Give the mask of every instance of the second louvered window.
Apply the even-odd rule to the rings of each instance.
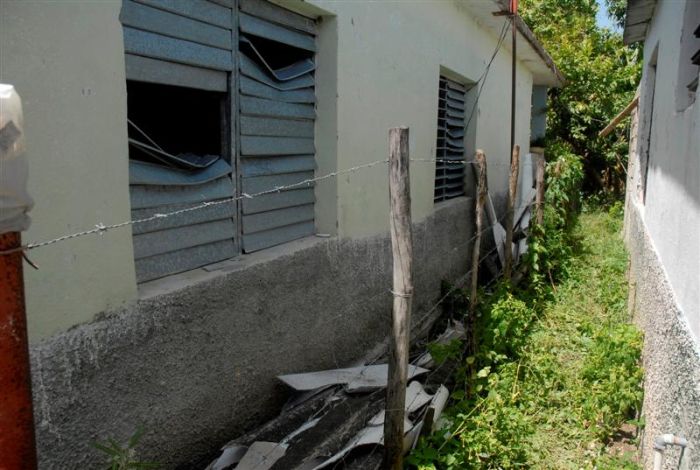
[[[444,77],[440,77],[439,86],[438,117],[436,153],[436,165],[434,199],[437,202],[464,195],[465,166],[464,162],[465,156],[465,112],[466,88],[461,84]]]

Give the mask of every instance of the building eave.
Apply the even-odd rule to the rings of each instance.
[[[522,63],[533,73],[533,85],[544,85],[550,87],[562,87],[566,82],[565,78],[558,68],[550,55],[528,26],[520,17],[516,17],[515,25],[520,37],[517,52],[518,60]],[[462,0],[462,4],[469,9],[475,19],[481,26],[497,35],[500,33],[503,23],[506,19],[502,16],[495,16],[494,13],[508,11],[509,4],[508,0],[496,0],[475,2],[468,0]],[[510,50],[510,41],[505,41],[503,46],[506,50]]]
[[[653,16],[657,0],[628,0],[626,9],[625,22],[623,34],[623,43],[627,45],[645,40],[647,34],[648,26]]]

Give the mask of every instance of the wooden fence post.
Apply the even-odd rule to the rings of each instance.
[[[480,249],[481,235],[483,228],[483,219],[484,207],[487,194],[487,174],[486,157],[483,150],[476,150],[475,158],[478,168],[477,194],[475,211],[476,215],[476,230],[472,254],[471,281],[470,302],[469,313],[471,319],[475,313],[477,302],[478,271],[480,255]]]
[[[413,292],[412,269],[412,237],[408,139],[410,130],[405,127],[389,129],[389,147],[390,228],[392,244],[393,264],[393,301],[391,342],[388,369],[388,378],[384,432],[384,469],[403,470],[404,413],[408,363],[410,318]]]
[[[544,209],[545,185],[545,161],[544,154],[537,154],[536,163],[536,221],[537,225],[542,226],[544,221]]]
[[[519,155],[520,149],[519,145],[515,145],[513,149],[510,172],[509,188],[509,192],[507,204],[506,225],[506,238],[504,251],[505,255],[504,277],[507,283],[511,281],[513,257],[513,251],[512,247],[513,241],[514,219],[514,209],[517,190],[517,186],[519,171]]]

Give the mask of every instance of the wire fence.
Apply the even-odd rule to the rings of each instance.
[[[28,251],[92,235],[101,235],[111,231],[168,218],[178,217],[184,214],[207,209],[213,206],[232,204],[242,200],[259,198],[267,195],[309,186],[330,179],[386,164],[388,160],[384,158],[373,161],[282,186],[276,186],[266,190],[250,194],[244,192],[232,197],[199,203],[187,208],[166,212],[157,213],[145,218],[133,219],[111,224],[97,223],[92,228],[37,242],[31,242],[9,250],[0,251],[0,255],[8,255],[20,252],[24,253]],[[489,73],[491,66],[501,47],[507,34],[509,22],[505,22],[498,39],[496,47],[476,84],[476,93],[465,128],[468,129],[477,108],[479,99]],[[464,287],[465,282],[474,274],[470,269],[414,321],[412,325],[422,325],[431,318],[439,307],[456,292]],[[411,163],[447,163],[457,165],[473,165],[479,163],[475,160],[435,158],[410,158]],[[469,245],[478,237],[492,230],[496,224],[503,223],[507,213],[461,243]],[[477,266],[497,251],[496,246],[480,256]],[[440,370],[440,366],[426,373],[425,380],[429,381]],[[497,166],[510,167],[510,163],[500,162],[489,162],[488,167]],[[277,449],[272,449],[264,456],[256,467],[260,466]],[[343,316],[342,312],[327,318],[329,322]],[[387,295],[404,295],[387,288]],[[367,457],[365,463],[370,460],[378,447],[375,447]],[[384,389],[380,388],[370,394],[384,393]],[[420,358],[418,355],[410,364],[415,365]],[[310,419],[314,419],[323,410],[319,410]],[[404,409],[410,408],[414,402],[410,402]]]
[[[206,209],[215,206],[234,203],[246,199],[251,199],[311,185],[332,178],[337,177],[382,164],[387,164],[388,160],[384,159],[367,163],[325,174],[317,177],[305,179],[288,185],[278,186],[262,191],[250,194],[242,193],[238,196],[211,201],[206,201],[187,208],[167,212],[157,213],[149,217],[134,219],[112,224],[96,223],[93,228],[59,236],[55,238],[39,242],[31,242],[16,248],[0,251],[0,255],[7,255],[19,252],[23,252],[90,235],[101,234],[117,229],[173,217],[192,212]],[[455,164],[476,164],[475,160],[429,159],[415,158],[410,161],[425,163],[438,163],[447,162]],[[496,165],[510,166],[509,164],[494,162],[489,166]]]

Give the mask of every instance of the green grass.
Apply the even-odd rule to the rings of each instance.
[[[640,468],[629,456],[617,457],[607,452],[618,428],[634,418],[642,399],[642,369],[638,366],[643,337],[629,321],[627,310],[626,253],[620,237],[621,216],[618,210],[583,212],[569,239],[572,250],[556,286],[548,285],[510,293],[500,289],[485,303],[478,328],[480,340],[477,354],[467,359],[462,374],[466,389],[454,391],[452,404],[446,413],[450,423],[443,432],[422,441],[408,460],[418,469],[520,468],[563,469],[598,468]]]

